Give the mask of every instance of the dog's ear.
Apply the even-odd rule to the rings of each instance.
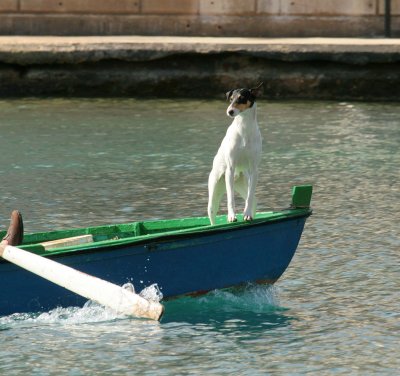
[[[230,100],[234,90],[232,90],[226,93],[226,99],[229,101]]]
[[[258,97],[262,95],[264,90],[263,87],[264,83],[262,82],[258,84],[259,85],[254,88],[251,88],[250,90],[251,94],[255,96],[256,97]]]

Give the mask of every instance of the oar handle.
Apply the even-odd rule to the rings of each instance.
[[[126,315],[159,320],[164,312],[164,306],[157,302],[151,302],[119,286],[109,282],[82,272],[54,261],[10,245],[3,241],[0,244],[0,254],[4,259],[46,279],[77,294],[111,308],[118,312]]]

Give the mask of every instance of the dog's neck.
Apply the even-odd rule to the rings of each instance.
[[[242,112],[236,116],[234,121],[246,127],[257,126],[257,105],[258,104],[254,103],[253,106]]]

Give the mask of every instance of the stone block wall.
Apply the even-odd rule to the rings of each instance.
[[[5,35],[176,35],[282,37],[309,37],[314,36],[337,37],[369,37],[384,36],[384,0],[206,0],[0,0],[0,34]],[[394,35],[400,34],[400,0],[391,0],[392,16],[392,28]]]

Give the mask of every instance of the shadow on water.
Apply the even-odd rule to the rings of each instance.
[[[295,318],[287,315],[287,309],[279,306],[276,289],[271,286],[249,286],[239,290],[216,290],[198,298],[185,297],[165,302],[165,314],[161,322],[164,324],[175,322],[180,322],[192,324],[207,324],[212,325],[217,329],[223,326],[229,321],[238,323],[238,328],[242,329],[259,331],[261,327],[272,329],[289,325]]]

